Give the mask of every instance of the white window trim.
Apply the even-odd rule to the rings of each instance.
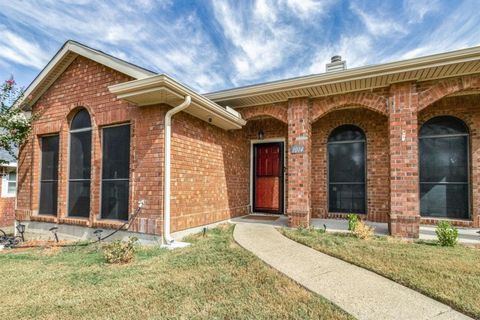
[[[15,188],[15,192],[8,192],[8,184],[9,182],[8,177],[8,173],[12,171],[16,171],[16,166],[9,166],[4,168],[2,178],[1,198],[7,198],[16,197],[16,193],[18,185],[16,180],[15,183],[16,187]]]

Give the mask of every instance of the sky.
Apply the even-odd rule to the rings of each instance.
[[[15,1],[0,0],[0,79],[7,79],[12,75],[20,86],[27,86],[69,38],[156,72],[165,73],[202,93],[246,85],[323,72],[332,55],[341,55],[347,62],[348,68],[399,60],[480,45],[480,0],[380,0],[351,1],[333,0],[259,0],[255,1],[237,0],[156,0],[41,0]]]

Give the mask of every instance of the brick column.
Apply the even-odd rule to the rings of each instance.
[[[415,83],[408,82],[392,85],[389,106],[390,173],[390,212],[389,227],[391,235],[395,236],[404,237],[418,238],[420,218],[419,211],[419,190],[418,135],[418,123],[417,118],[418,98]]]
[[[308,98],[296,98],[289,100],[288,107],[288,129],[287,158],[288,187],[287,202],[287,206],[286,210],[289,220],[289,227],[308,226],[310,222],[311,208],[311,129],[309,109],[310,103]]]

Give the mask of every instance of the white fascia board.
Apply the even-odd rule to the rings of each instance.
[[[287,90],[305,88],[314,85],[322,85],[368,78],[378,76],[383,76],[403,72],[413,71],[431,67],[435,67],[478,60],[480,60],[480,46],[464,49],[455,51],[399,61],[388,63],[349,69],[343,71],[332,73],[325,73],[306,76],[243,87],[225,90],[204,94],[204,96],[214,101],[220,101],[232,99],[248,97]]]
[[[148,78],[131,81],[110,86],[108,88],[111,93],[117,95],[118,98],[123,97],[140,92],[147,92],[151,89],[164,87],[183,97],[189,95],[192,99],[192,104],[196,105],[211,112],[220,117],[224,120],[229,122],[236,127],[240,128],[246,124],[246,121],[232,113],[227,111],[226,109],[183,85],[167,75],[163,74],[159,74]]]
[[[0,167],[15,168],[17,167],[17,163],[15,162],[10,162],[8,163],[0,163]]]
[[[15,105],[21,105],[25,98],[29,97],[61,61],[66,58],[69,53],[73,53],[84,57],[106,66],[136,79],[140,79],[152,76],[154,73],[114,57],[88,47],[76,42],[69,40],[64,45],[55,55],[28,87],[24,93],[23,97]],[[33,105],[48,88],[62,73],[65,70],[63,69],[58,73],[42,91],[35,95],[29,103]],[[65,67],[65,69],[73,60],[73,58]]]
[[[69,50],[103,65],[127,75],[131,76],[132,78],[139,79],[149,77],[156,74],[152,72],[139,67],[99,51],[87,47],[75,42],[68,42],[66,48],[67,46],[67,51]]]

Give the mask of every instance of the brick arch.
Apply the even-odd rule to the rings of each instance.
[[[243,119],[247,121],[259,117],[264,116],[268,116],[276,119],[286,124],[287,122],[287,104],[272,104],[270,105],[265,105],[249,107],[246,107],[239,110],[242,115]]]
[[[337,95],[314,100],[311,111],[311,122],[313,123],[323,116],[332,111],[351,106],[356,106],[366,108],[386,116],[388,115],[387,99],[382,96],[368,92],[361,92],[359,93],[353,93]]]
[[[70,124],[77,112],[81,110],[81,109],[85,109],[88,113],[90,117],[92,125],[93,128],[94,124],[94,113],[92,109],[88,105],[84,104],[76,104],[69,109],[67,114],[65,118],[67,121],[68,125],[70,125]]]
[[[84,109],[88,112],[90,116],[91,122],[92,131],[96,129],[97,126],[95,116],[94,110],[87,104],[78,103],[69,107],[66,113],[61,122],[61,126],[60,130],[66,130],[68,133],[70,126],[71,122],[73,118],[79,110]]]
[[[428,106],[441,99],[447,96],[458,92],[470,90],[480,90],[480,75],[475,75],[471,76],[467,76],[455,78],[446,79],[436,82],[424,90],[419,93],[419,101],[418,112],[424,109]]]

